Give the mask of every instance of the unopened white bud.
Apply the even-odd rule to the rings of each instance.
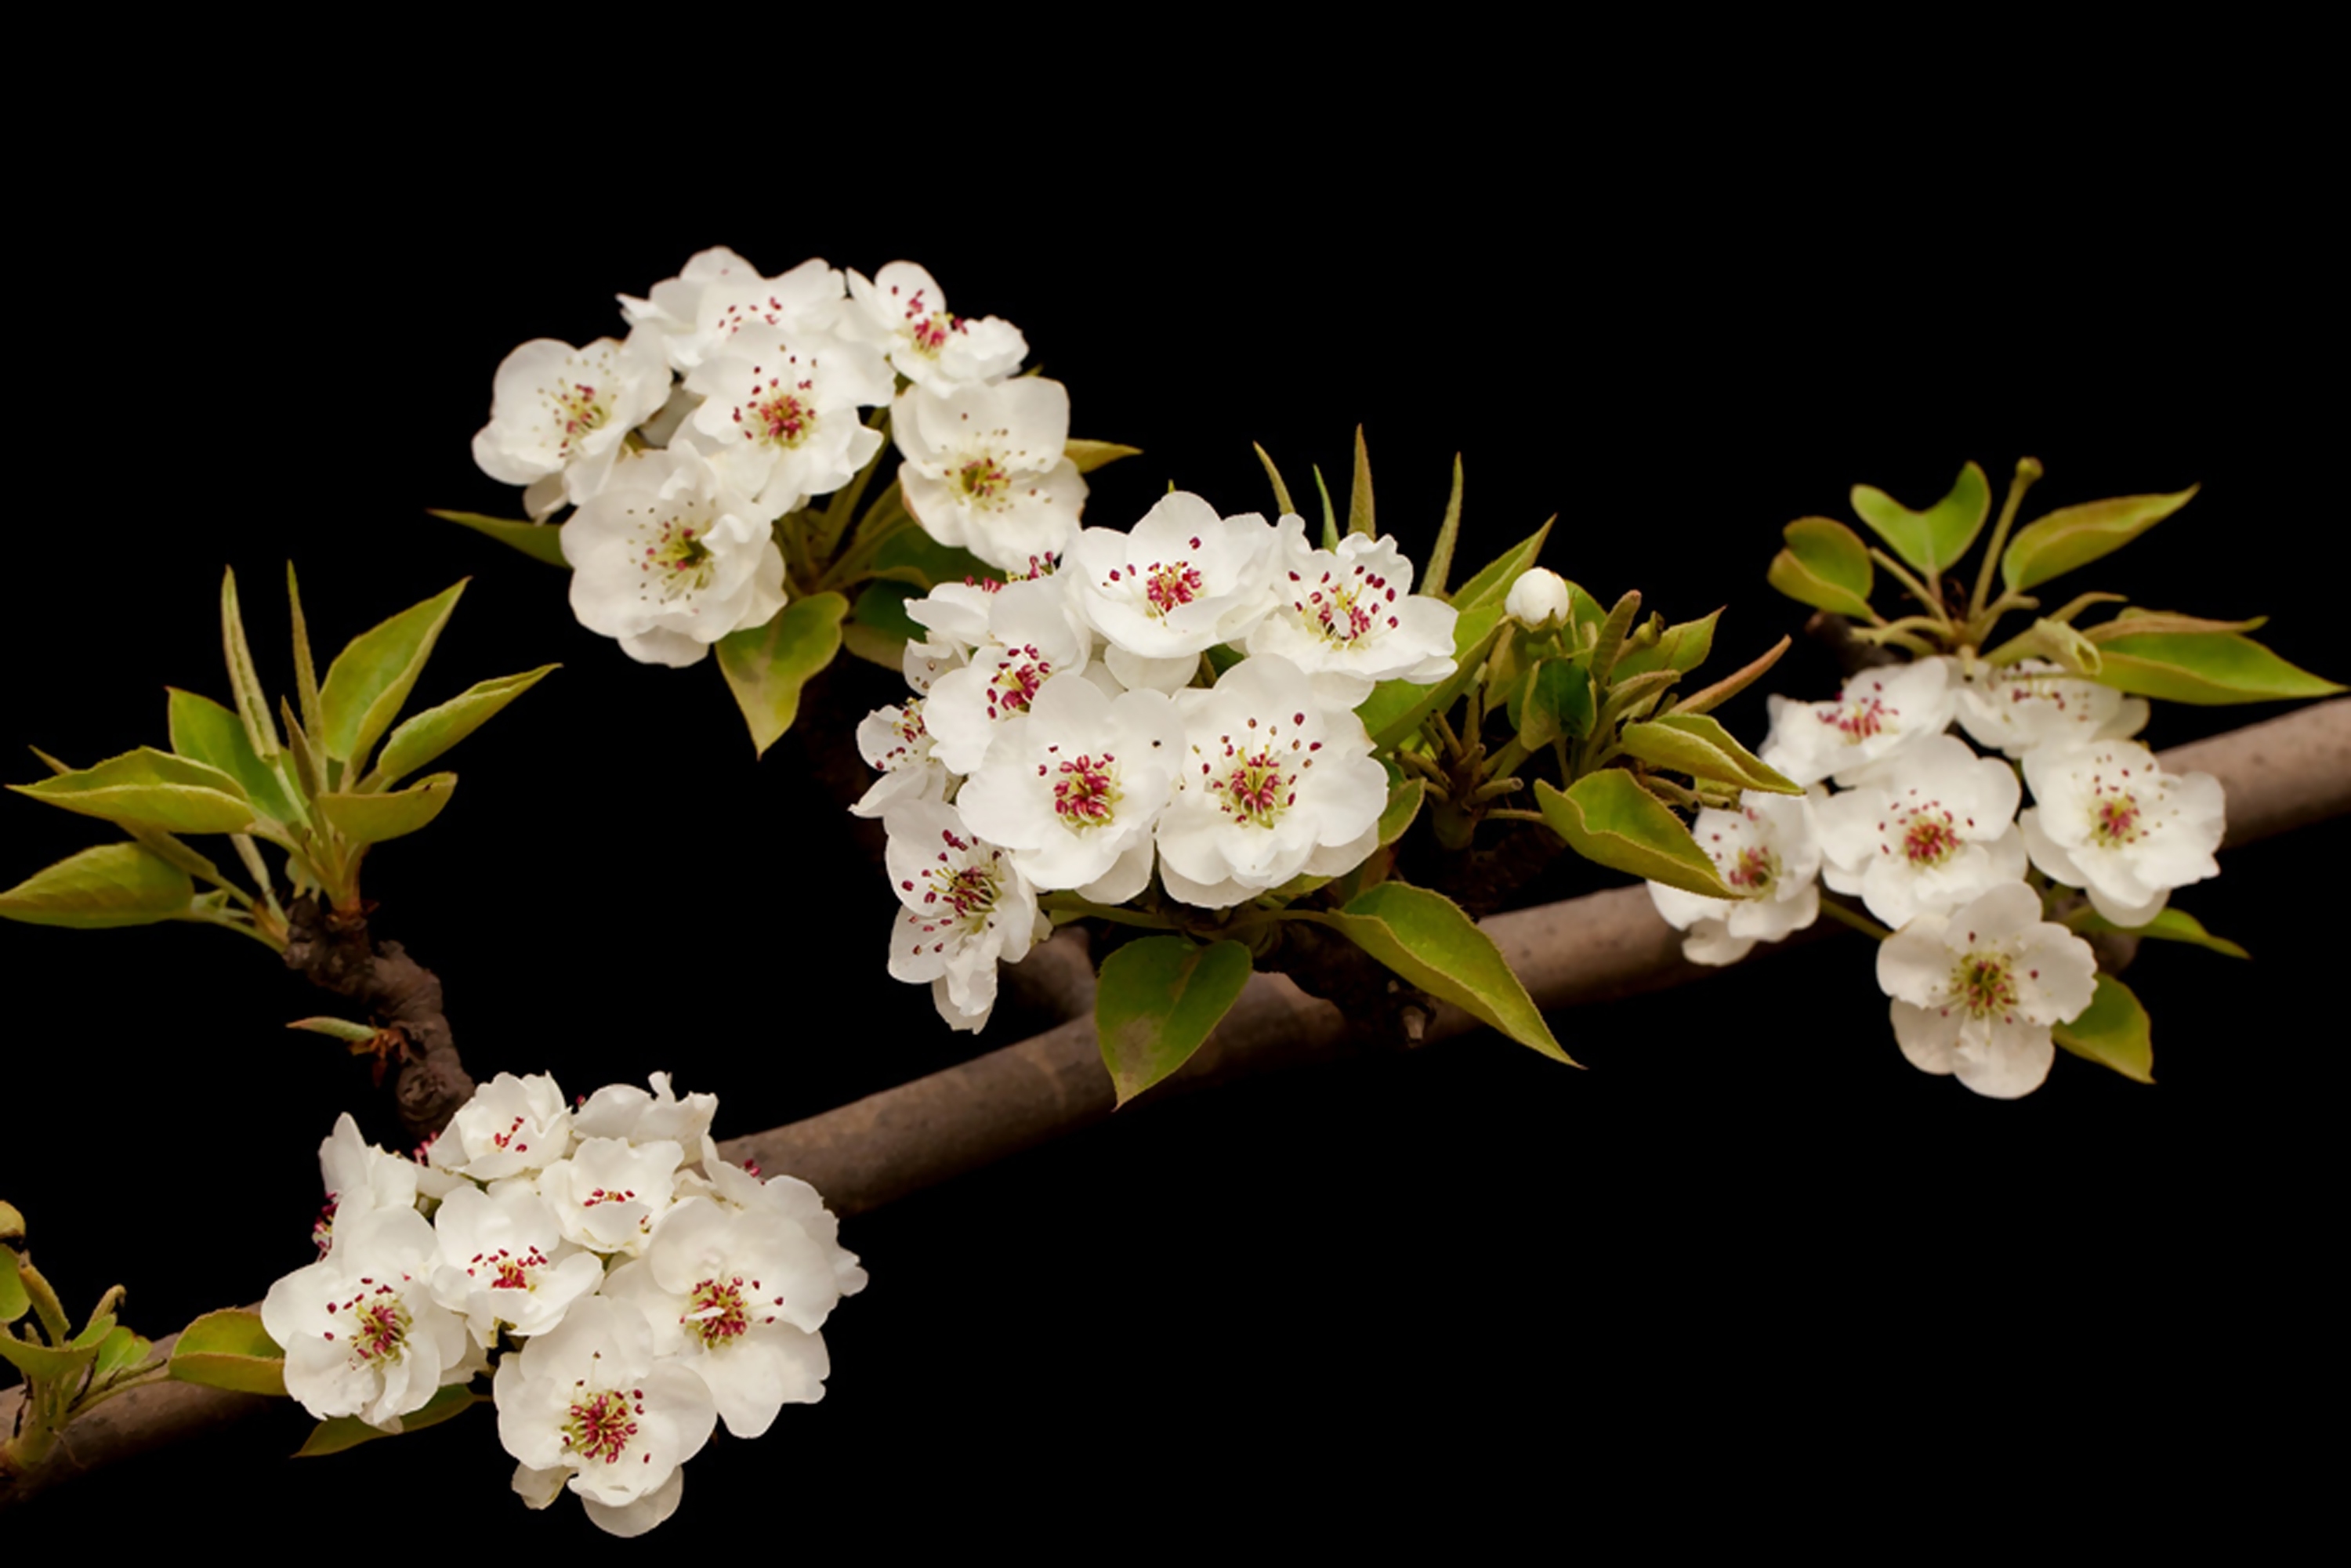
[[[1563,623],[1569,615],[1571,603],[1569,584],[1556,573],[1538,567],[1522,573],[1512,585],[1506,599],[1506,613],[1531,631]]]

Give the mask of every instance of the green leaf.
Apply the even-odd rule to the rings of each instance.
[[[1934,574],[1949,569],[1967,552],[1986,520],[1991,500],[1988,480],[1980,465],[1970,461],[1963,467],[1951,491],[1927,511],[1914,513],[1872,486],[1855,486],[1850,495],[1855,512],[1906,562],[1922,573]]]
[[[221,593],[225,653],[235,712],[246,729],[251,747],[261,758],[274,758],[280,747],[267,697],[258,679],[241,616],[233,570],[225,571]]]
[[[74,1347],[58,1347],[17,1339],[0,1329],[0,1356],[14,1364],[30,1379],[55,1382],[74,1378],[95,1359],[99,1349],[98,1343]]]
[[[1463,468],[1460,455],[1457,453],[1453,465],[1451,487],[1437,538],[1432,551],[1418,592],[1445,600],[1445,591],[1457,543],[1461,515],[1463,488]]]
[[[1611,673],[1612,682],[1651,670],[1669,668],[1684,674],[1695,668],[1709,655],[1715,629],[1721,609],[1698,621],[1667,627],[1654,646],[1626,653],[1619,658]]]
[[[2128,635],[2106,641],[2096,646],[2102,661],[2095,677],[2101,683],[2133,694],[2203,706],[2323,696],[2343,692],[2346,688],[2297,667],[2250,638],[2227,632],[2173,632]]]
[[[1342,911],[1315,917],[1344,934],[1376,960],[1418,988],[1456,1005],[1514,1040],[1565,1064],[1576,1065],[1556,1040],[1542,1015],[1492,941],[1455,903],[1432,891],[1393,881],[1380,883],[1350,901]]]
[[[1553,659],[1539,662],[1514,696],[1514,711],[1509,715],[1522,744],[1533,751],[1558,737],[1578,741],[1590,732],[1594,715],[1589,673],[1576,661]]]
[[[1844,525],[1825,517],[1804,517],[1787,524],[1782,533],[1787,545],[1774,559],[1766,575],[1769,584],[1789,597],[1819,609],[1861,620],[1874,619],[1868,599],[1874,590],[1875,570],[1863,539]]]
[[[253,825],[254,810],[237,781],[215,768],[150,747],[141,747],[98,764],[27,785],[7,787],[19,793],[69,810],[124,824],[178,832],[230,832],[245,831]]]
[[[1065,441],[1063,455],[1072,461],[1080,473],[1086,473],[1123,458],[1141,455],[1141,448],[1113,443],[1072,438]]]
[[[403,789],[382,792],[326,792],[314,802],[319,814],[335,831],[355,843],[371,844],[402,837],[429,824],[446,807],[459,776],[450,772],[432,774]]]
[[[354,771],[363,767],[369,751],[397,718],[468,580],[462,580],[440,594],[403,611],[352,640],[334,660],[320,695],[325,732],[310,737],[329,757],[344,762]]]
[[[25,923],[89,929],[149,924],[186,915],[194,897],[194,887],[188,874],[144,847],[128,842],[89,848],[52,865],[0,895],[0,915]]]
[[[1628,591],[1611,607],[1598,630],[1590,666],[1596,682],[1604,686],[1614,685],[1614,669],[1624,653],[1624,644],[1639,612],[1642,596],[1637,590]]]
[[[792,726],[805,682],[831,664],[842,642],[841,623],[849,605],[842,594],[830,591],[793,601],[764,626],[733,633],[717,643],[719,664],[748,726],[757,753],[762,755]]]
[[[1271,484],[1280,515],[1291,515],[1297,512],[1286,486],[1273,460],[1261,444],[1253,444],[1253,447]]]
[[[2265,627],[2270,617],[2257,616],[2239,621],[2216,620],[2176,612],[2126,607],[2108,621],[2085,630],[2084,634],[2094,643],[2110,641],[2117,637],[2155,633],[2190,632],[2245,633]],[[2083,600],[2121,598],[2117,595],[2084,595]]]
[[[1097,983],[1095,1018],[1100,1048],[1121,1106],[1171,1074],[1193,1055],[1240,995],[1253,967],[1248,948],[1235,941],[1218,941],[1204,948],[1176,936],[1154,936],[1122,946],[1102,963]]]
[[[394,730],[385,745],[369,784],[379,788],[415,770],[453,747],[559,665],[549,664],[526,673],[478,683],[455,698],[412,716]]]
[[[849,624],[869,628],[885,636],[903,642],[922,643],[927,639],[927,630],[907,613],[904,607],[909,600],[923,596],[924,591],[910,584],[893,581],[877,581],[867,584],[856,600],[850,612]]]
[[[1474,605],[1490,601],[1498,604],[1506,601],[1509,591],[1521,574],[1534,565],[1556,519],[1552,517],[1527,538],[1480,570],[1452,594],[1450,603],[1464,613]]]
[[[1423,686],[1401,680],[1381,681],[1356,711],[1377,747],[1391,748],[1414,734],[1430,714],[1447,709],[1475,678],[1494,642],[1508,625],[1502,600],[1493,599],[1464,611],[1457,600],[1456,673],[1436,685]]]
[[[2075,931],[2119,932],[2143,937],[2179,942],[2199,946],[2240,959],[2250,958],[2248,951],[2237,943],[2210,934],[2193,916],[2176,907],[2167,907],[2146,924],[2134,927],[2119,926],[2086,907],[2066,921],[2068,927]]]
[[[172,748],[177,755],[226,774],[237,783],[246,800],[263,814],[281,823],[299,823],[305,819],[291,799],[274,765],[264,761],[253,751],[243,725],[229,709],[203,696],[168,687],[168,729]]]
[[[1761,677],[1782,656],[1791,645],[1791,639],[1784,635],[1771,648],[1747,665],[1705,688],[1679,699],[1669,711],[1676,714],[1703,714],[1710,711]]]
[[[1318,465],[1311,465],[1321,504],[1322,522],[1321,549],[1335,552],[1338,549],[1340,538],[1335,516],[1328,489]]]
[[[1579,779],[1564,794],[1541,779],[1534,784],[1538,805],[1548,824],[1578,853],[1602,865],[1708,897],[1734,898],[1740,896],[1720,880],[1714,865],[1679,818],[1623,769],[1607,768]]]
[[[2147,1011],[2128,988],[2110,975],[2096,976],[2096,990],[2089,1008],[2072,1022],[2053,1026],[2054,1042],[2074,1054],[2096,1062],[2139,1082],[2153,1083],[2150,1021]]]
[[[496,517],[476,513],[429,508],[428,515],[462,525],[535,559],[561,569],[569,566],[561,546],[561,526]]]
[[[1688,714],[1667,714],[1647,722],[1630,725],[1622,731],[1618,742],[1625,752],[1654,767],[1762,791],[1802,795],[1804,790],[1760,761],[1711,716]]]
[[[119,1375],[138,1370],[146,1363],[152,1352],[152,1343],[126,1326],[116,1326],[110,1331],[99,1344],[92,1370],[93,1384],[100,1384]]]
[[[289,1022],[287,1027],[291,1030],[320,1034],[353,1044],[371,1044],[381,1031],[367,1025],[328,1016],[314,1016]]]
[[[1363,425],[1359,424],[1355,433],[1354,463],[1349,510],[1349,533],[1376,538],[1373,486]]]
[[[284,1396],[283,1352],[263,1326],[258,1312],[243,1309],[227,1309],[203,1314],[182,1333],[169,1361],[169,1375],[175,1380],[240,1392]]]
[[[1378,821],[1378,844],[1384,848],[1395,843],[1408,831],[1422,807],[1426,794],[1426,782],[1412,777],[1392,787],[1388,801]]]
[[[75,1349],[89,1348],[95,1350],[101,1346],[105,1339],[115,1328],[117,1320],[114,1313],[109,1312],[95,1314],[69,1342],[69,1347]]]
[[[29,1310],[29,1296],[23,1283],[16,1252],[8,1247],[0,1247],[0,1328],[14,1322]]]
[[[289,559],[287,569],[292,648],[296,663],[297,689],[302,723],[312,733],[323,730],[323,716],[312,649],[298,591],[298,583],[294,565]]]
[[[2116,497],[2059,508],[2022,528],[2013,536],[2001,557],[2001,575],[2008,589],[2020,591],[2118,550],[2157,523],[2184,507],[2201,486],[2193,486],[2179,493]]]
[[[335,1417],[318,1424],[294,1457],[320,1457],[340,1452],[375,1439],[416,1432],[446,1421],[488,1398],[461,1384],[441,1386],[422,1407],[397,1418],[394,1431],[377,1427],[352,1416]]]
[[[920,527],[911,527],[889,537],[875,553],[870,575],[909,584],[925,591],[943,583],[974,580],[1000,580],[1005,574],[965,550],[939,543]]]

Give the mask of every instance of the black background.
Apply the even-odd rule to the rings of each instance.
[[[465,784],[434,828],[371,861],[379,928],[436,969],[475,1073],[550,1071],[572,1092],[660,1069],[721,1097],[721,1135],[778,1124],[936,1069],[977,1049],[883,972],[892,896],[789,739],[756,766],[716,670],[639,667],[571,620],[559,574],[422,513],[515,507],[469,460],[498,360],[524,339],[619,332],[613,305],[719,243],[767,267],[923,261],[960,311],[1008,317],[1073,398],[1075,433],[1146,449],[1096,478],[1088,521],[1127,527],[1171,479],[1232,513],[1270,504],[1249,442],[1342,480],[1354,422],[1367,424],[1384,525],[1424,553],[1457,449],[1468,464],[1465,568],[1559,514],[1546,562],[1605,598],[1634,585],[1675,620],[1725,605],[1723,669],[1801,622],[1761,580],[1781,525],[1870,481],[1922,506],[1972,456],[2000,481],[2026,451],[2049,469],[2029,508],[2202,482],[2200,498],[2095,578],[2168,608],[2276,616],[2273,647],[2339,677],[2329,611],[2345,557],[2328,462],[2340,441],[2296,368],[2337,354],[2303,219],[2206,142],[2091,137],[2020,164],[1928,156],[1897,169],[1729,137],[1703,156],[1475,135],[1306,136],[1289,120],[1280,150],[1231,164],[1110,149],[866,162],[751,200],[725,158],[502,162],[497,131],[465,157],[346,148],[332,183],[243,142],[211,169],[94,198],[78,163],[36,175],[26,196],[50,242],[29,283],[17,469],[33,486],[0,570],[12,615],[0,737],[85,763],[164,737],[165,685],[222,696],[215,591],[234,565],[266,682],[289,686],[278,573],[298,563],[319,653],[463,575],[474,579],[418,698],[556,659],[565,667],[450,758]],[[1766,958],[1678,993],[1555,1017],[1578,1073],[1491,1037],[1121,1113],[1113,1124],[848,1224],[874,1282],[834,1316],[830,1393],[756,1443],[714,1438],[661,1540],[831,1545],[1176,1531],[1480,1530],[1547,1518],[1614,1466],[1710,1489],[1768,1477],[1810,1490],[1885,1464],[1923,1503],[1986,1468],[2011,1486],[2195,1468],[2215,1439],[2202,1415],[2295,1380],[2311,1159],[2283,1121],[2329,1046],[2331,899],[2304,890],[2344,862],[2340,824],[2244,852],[2178,903],[2255,951],[2253,966],[2170,949],[2131,973],[2156,1019],[2158,1088],[2063,1057],[2043,1092],[2001,1105],[1906,1065],[1858,938]],[[120,1280],[131,1322],[159,1334],[308,1260],[318,1144],[342,1108],[389,1137],[379,1098],[329,1043],[278,1027],[328,1004],[237,937],[193,926],[89,933],[11,926],[0,1191],[26,1213],[39,1260],[78,1305]],[[591,1534],[573,1503],[525,1521],[488,1415],[361,1454],[282,1469],[305,1424],[295,1414],[55,1498],[49,1522],[152,1498],[260,1512],[256,1531],[340,1531],[371,1499],[546,1542]],[[0,880],[14,881],[110,831],[16,797],[0,800]],[[2161,747],[2273,712],[2171,709],[2147,736]],[[1780,686],[1822,694],[1834,673],[1800,648]],[[859,708],[895,698],[886,677],[845,663]],[[1760,699],[1725,716],[1760,741]]]

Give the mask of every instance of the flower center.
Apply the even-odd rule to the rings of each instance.
[[[1921,810],[1912,814],[1902,834],[1902,852],[1912,868],[1926,869],[1944,864],[1960,851],[1963,842],[1955,831],[1950,813]]]
[[[339,1205],[339,1194],[329,1194],[313,1224],[312,1239],[319,1258],[324,1259],[330,1250],[334,1218]]]
[[[987,695],[987,718],[995,720],[1009,713],[1026,713],[1045,679],[1051,674],[1052,664],[1031,644],[1008,650]]]
[[[1724,878],[1732,887],[1758,894],[1769,891],[1780,874],[1780,863],[1777,855],[1767,848],[1758,845],[1742,847]]]
[[[686,1332],[699,1338],[705,1348],[717,1348],[745,1333],[748,1322],[740,1276],[727,1280],[705,1279],[695,1288],[687,1311],[680,1319]]]
[[[601,427],[610,417],[610,410],[598,397],[597,388],[589,382],[558,383],[543,388],[541,392],[561,434],[559,449],[568,458],[574,443]]]
[[[2101,797],[2093,809],[2090,830],[2093,839],[2102,847],[2113,848],[2136,842],[2146,831],[2142,810],[2134,795],[2126,790]]]
[[[1345,646],[1377,631],[1382,622],[1382,610],[1395,600],[1397,591],[1382,578],[1360,564],[1353,569],[1353,580],[1333,582],[1331,572],[1325,571],[1316,584],[1292,601],[1294,611],[1308,626],[1330,643]],[[1395,615],[1385,616],[1384,623],[1392,628],[1398,623]],[[1301,581],[1298,573],[1290,573],[1292,582]]]
[[[404,1339],[411,1323],[411,1315],[392,1286],[363,1276],[360,1281],[363,1289],[344,1303],[328,1302],[328,1312],[349,1312],[344,1333],[354,1354],[362,1362],[400,1359],[404,1349]],[[329,1330],[323,1334],[328,1341],[337,1340],[336,1332]]]
[[[1170,564],[1154,563],[1147,570],[1143,590],[1154,614],[1162,619],[1177,607],[1190,603],[1203,593],[1204,585],[1201,574],[1186,560]]]
[[[518,1255],[507,1249],[475,1254],[465,1268],[469,1277],[478,1278],[486,1272],[490,1277],[490,1289],[529,1291],[534,1288],[535,1273],[547,1265],[548,1260],[538,1247],[531,1246],[526,1253]]]
[[[2019,1000],[2012,967],[2007,956],[1994,953],[1972,952],[1960,958],[1952,970],[1951,984],[1956,1003],[1971,1017],[1980,1019],[1998,1014],[2011,1015]]]
[[[1889,721],[1898,718],[1898,710],[1888,706],[1880,696],[1874,695],[1857,698],[1817,712],[1822,722],[1837,729],[1848,744],[1857,744],[1876,736],[1886,729]]]
[[[1248,822],[1261,827],[1272,826],[1285,809],[1295,800],[1294,779],[1281,772],[1270,747],[1240,756],[1223,784],[1228,811],[1237,812]]]
[[[793,387],[782,387],[778,378],[770,378],[766,392],[755,391],[747,419],[745,408],[735,410],[734,420],[748,426],[743,433],[747,440],[759,440],[788,448],[798,448],[814,430],[818,416],[815,408],[803,399],[812,383],[804,380]]]
[[[571,1404],[564,1428],[564,1448],[585,1460],[615,1463],[623,1456],[639,1428],[634,1416],[643,1414],[641,1389],[625,1396],[617,1391],[608,1390],[583,1395]]]
[[[644,576],[641,598],[657,597],[667,602],[708,588],[716,572],[716,557],[698,535],[698,530],[674,517],[664,519],[649,535],[639,569]]]
[[[1010,476],[994,455],[983,453],[964,462],[954,473],[953,483],[967,503],[978,506],[993,506],[998,502],[1011,485]]]
[[[1063,823],[1075,831],[1096,827],[1112,821],[1122,795],[1118,788],[1113,756],[1106,753],[1098,762],[1085,754],[1058,764],[1059,778],[1053,781],[1054,810]]]
[[[925,291],[919,290],[909,298],[904,314],[906,325],[904,329],[907,343],[914,351],[925,358],[935,359],[942,350],[950,333],[966,330],[963,320],[946,310],[928,310],[924,302]]]
[[[921,899],[925,908],[945,904],[945,914],[917,916],[937,922],[923,926],[924,936],[933,935],[940,925],[958,925],[967,934],[975,934],[988,923],[1001,889],[1000,854],[991,850],[983,858],[973,856],[975,843],[946,830],[940,835],[946,847],[936,854],[936,863],[919,873],[927,886]],[[911,879],[900,884],[910,893],[914,884]]]

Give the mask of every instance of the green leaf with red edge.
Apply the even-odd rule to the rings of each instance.
[[[201,1315],[182,1333],[170,1356],[169,1375],[175,1380],[239,1392],[284,1396],[283,1349],[270,1337],[257,1312],[247,1309],[225,1309]]]
[[[1875,486],[1855,486],[1850,499],[1855,512],[1901,559],[1921,573],[1933,574],[1946,570],[1965,555],[1987,517],[1991,499],[1988,479],[1980,465],[1971,461],[1964,465],[1951,491],[1924,512],[1911,511]]]
[[[2096,990],[2089,1008],[2071,1022],[2053,1027],[2054,1042],[2074,1054],[2096,1062],[2138,1082],[2152,1083],[2151,1025],[2147,1010],[2125,984],[2108,974],[2096,976]]]
[[[1714,864],[1678,817],[1622,768],[1605,768],[1580,779],[1564,793],[1538,779],[1534,789],[1544,820],[1577,853],[1602,865],[1705,896],[1735,899],[1739,894],[1721,881]]]
[[[1227,940],[1202,946],[1177,936],[1151,936],[1119,946],[1102,964],[1096,988],[1095,1020],[1100,1049],[1121,1106],[1176,1071],[1191,1058],[1239,997],[1253,968],[1249,951],[1241,943]]]
[[[1577,1065],[1559,1044],[1540,1010],[1492,941],[1459,907],[1440,893],[1389,880],[1364,891],[1338,912],[1308,916],[1336,929],[1408,983],[1466,1011],[1515,1040],[1564,1064]]]

